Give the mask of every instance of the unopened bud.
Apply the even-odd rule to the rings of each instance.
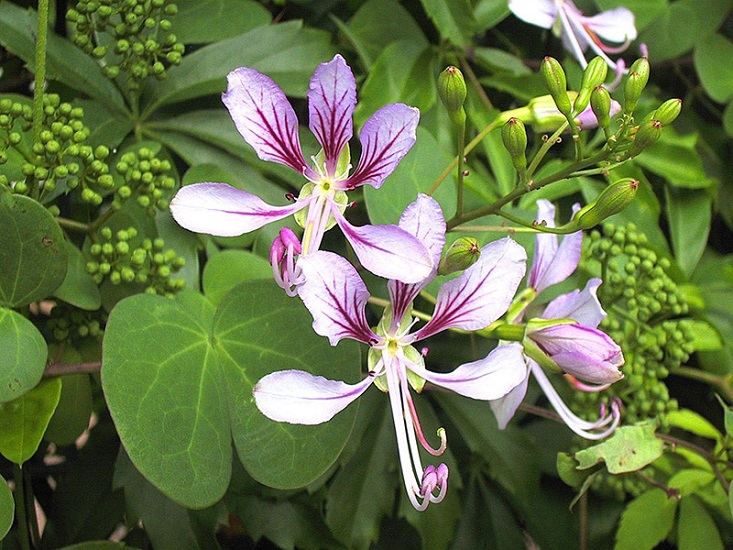
[[[630,157],[638,155],[641,151],[657,142],[660,139],[662,131],[662,125],[660,121],[655,119],[656,120],[649,120],[641,123],[636,132],[634,142],[629,152]]]
[[[597,120],[598,126],[604,129],[610,127],[611,98],[609,93],[603,86],[598,86],[591,92],[590,101],[592,110]]]
[[[590,61],[584,72],[580,90],[576,99],[573,105],[574,112],[578,113],[584,110],[588,105],[590,101],[592,92],[595,88],[601,86],[605,81],[607,74],[608,68],[607,64],[599,55]]]
[[[505,147],[511,156],[514,167],[518,172],[522,172],[526,169],[527,161],[525,152],[527,145],[527,133],[523,122],[519,118],[511,117],[502,128],[502,139]]]
[[[657,120],[664,126],[671,124],[680,114],[682,107],[682,100],[678,98],[674,98],[666,101],[659,106],[654,113],[653,119]]]
[[[543,83],[552,97],[559,111],[567,117],[570,117],[572,108],[570,100],[567,93],[567,83],[565,74],[563,68],[557,60],[546,55],[541,64],[541,72]]]
[[[465,270],[476,262],[479,258],[481,251],[479,243],[475,238],[469,237],[461,237],[452,244],[440,262],[438,270],[439,274],[444,275]]]
[[[631,114],[635,110],[642,93],[647,84],[650,73],[650,66],[647,58],[643,57],[633,63],[629,70],[629,74],[625,83],[624,90],[624,110],[627,114]]]
[[[449,66],[439,75],[438,82],[438,93],[452,121],[459,125],[465,122],[466,116],[463,107],[467,94],[467,90],[464,78],[460,70],[454,66]]]
[[[601,223],[607,218],[624,210],[633,200],[639,185],[639,181],[632,178],[625,178],[610,185],[590,204],[581,209],[570,223],[575,224],[579,230],[589,229]]]

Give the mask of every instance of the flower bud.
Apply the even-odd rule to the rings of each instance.
[[[608,65],[599,55],[590,61],[584,72],[580,90],[576,99],[573,105],[574,112],[578,113],[582,111],[588,106],[591,96],[592,91],[597,87],[601,86],[605,81],[607,75]]]
[[[598,125],[602,128],[608,128],[610,125],[611,98],[609,92],[601,86],[597,86],[593,90],[590,97],[591,108],[596,118]]]
[[[637,130],[633,144],[629,152],[630,157],[638,155],[641,151],[657,142],[660,139],[662,131],[662,123],[658,120],[648,120],[640,124]]]
[[[663,126],[671,124],[680,114],[682,107],[682,100],[678,98],[673,98],[662,103],[655,111],[652,118],[659,121]]]
[[[639,181],[632,178],[624,178],[610,185],[591,203],[580,210],[575,216],[571,223],[575,224],[580,230],[589,229],[599,224],[609,217],[620,212],[628,206],[634,198],[639,185]]]
[[[541,72],[543,83],[552,97],[559,111],[567,117],[571,116],[572,107],[567,92],[567,83],[565,74],[563,68],[557,60],[551,57],[547,56],[543,60],[541,66]]]
[[[440,262],[438,270],[439,274],[444,275],[465,270],[476,262],[479,258],[481,252],[479,243],[475,238],[469,237],[461,237],[452,244]]]
[[[467,90],[464,78],[460,70],[454,66],[449,66],[439,75],[438,82],[438,93],[450,117],[453,122],[460,125],[465,122],[466,116],[463,107],[467,94]]]
[[[526,169],[527,161],[525,152],[527,145],[527,136],[524,124],[519,118],[511,117],[502,128],[502,136],[503,144],[510,154],[512,159],[513,164],[516,170],[521,173]]]
[[[629,74],[625,83],[624,90],[625,101],[624,102],[624,110],[627,114],[631,114],[635,110],[642,93],[648,81],[650,72],[650,66],[647,58],[643,57],[633,63],[629,70]]]

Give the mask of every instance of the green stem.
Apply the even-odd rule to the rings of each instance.
[[[35,79],[33,103],[33,137],[34,143],[40,142],[40,135],[44,116],[43,107],[44,86],[46,70],[46,55],[48,31],[49,0],[38,0],[38,22],[35,55]]]
[[[86,233],[90,228],[90,224],[80,222],[61,217],[57,217],[56,220],[59,226],[63,227],[69,230]]]
[[[25,493],[25,485],[23,481],[24,474],[20,465],[14,464],[13,468],[14,472],[15,487],[14,492],[15,504],[17,519],[17,531],[20,544],[22,550],[31,550]]]
[[[459,129],[458,163],[457,166],[457,201],[456,216],[460,217],[463,213],[464,197],[464,170],[465,148],[466,122],[464,120]]]

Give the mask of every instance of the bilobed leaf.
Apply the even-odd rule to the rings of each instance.
[[[19,398],[0,404],[0,453],[11,462],[21,465],[25,462],[37,451],[46,429],[60,398],[61,388],[61,382],[59,378],[45,380]]]
[[[4,480],[0,480],[0,542],[3,539],[10,529],[13,523],[14,515],[14,499],[8,485]]]
[[[664,188],[667,207],[667,215],[674,254],[678,264],[685,274],[689,277],[694,270],[706,247],[711,225],[711,210],[713,202],[713,198],[707,190],[693,190],[670,187]]]
[[[678,550],[696,550],[704,548],[706,550],[723,550],[724,546],[716,524],[710,515],[694,496],[681,499],[678,526]]]
[[[42,206],[31,198],[20,195],[13,195],[0,186],[0,278],[0,304],[9,307],[19,307],[47,297],[60,286],[64,279],[67,269],[67,252],[62,231],[52,215]]]
[[[179,42],[187,44],[200,44],[218,41],[242,34],[258,27],[267,25],[271,22],[272,16],[263,5],[251,0],[178,0],[176,3],[178,7],[178,12],[173,20],[173,29]]]
[[[600,461],[604,461],[609,472],[615,474],[635,471],[640,469],[657,459],[663,452],[663,442],[655,437],[656,421],[649,421],[644,423],[631,426],[623,426],[617,429],[611,437],[605,441],[576,453],[575,457],[579,464],[578,468],[582,470],[592,467]]]
[[[18,398],[36,386],[41,379],[48,356],[47,346],[45,340],[33,323],[23,316],[12,310],[0,307],[0,367],[0,403]]]
[[[665,539],[671,530],[674,522],[677,501],[667,496],[663,489],[653,488],[642,494],[631,502],[626,508],[622,515],[620,525],[616,535],[616,543],[613,550],[652,550],[659,543]]]
[[[726,103],[733,95],[733,68],[729,62],[733,55],[733,43],[727,38],[720,34],[714,34],[696,44],[694,52],[694,60],[696,69],[703,87],[711,98],[720,103]]]

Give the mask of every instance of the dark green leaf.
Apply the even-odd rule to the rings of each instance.
[[[707,190],[692,190],[670,187],[665,187],[665,194],[670,232],[675,258],[679,266],[688,277],[694,270],[706,247],[711,225],[711,213],[713,198]]]
[[[46,431],[45,439],[54,443],[58,446],[72,445],[78,437],[89,427],[90,419],[92,412],[92,391],[89,374],[72,374],[60,377],[62,384],[60,400]],[[62,358],[65,363],[81,362],[81,355],[72,348],[67,348]]]
[[[724,546],[718,528],[708,512],[694,497],[682,499],[680,503],[680,512],[678,526],[678,550],[697,550],[703,548],[707,550],[723,550]]]
[[[0,305],[11,307],[22,306],[47,297],[63,283],[67,268],[67,253],[63,233],[52,215],[42,206],[34,200],[24,196],[12,194],[0,186],[0,226],[3,230],[0,234]]]
[[[615,474],[636,471],[649,464],[661,456],[664,448],[663,442],[655,436],[656,421],[648,421],[641,424],[630,426],[623,426],[617,429],[611,437],[603,442],[577,452],[575,456],[580,470],[589,468],[600,462],[604,461],[609,472]]]
[[[716,186],[716,181],[708,177],[704,169],[701,157],[696,148],[700,136],[697,132],[679,136],[672,127],[666,127],[663,132],[660,141],[647,149],[635,159],[636,163],[664,178],[673,186],[691,189],[701,189]]]
[[[4,480],[0,480],[0,542],[3,539],[10,529],[13,523],[14,515],[14,501],[13,496],[7,484]]]
[[[720,103],[726,103],[733,95],[733,68],[728,61],[733,57],[733,43],[723,35],[714,34],[697,43],[694,52],[694,60],[696,69],[704,89],[711,98]]]
[[[0,403],[18,398],[36,386],[41,379],[48,356],[47,346],[43,337],[33,323],[15,311],[0,307],[0,364]]]
[[[256,28],[267,25],[271,22],[272,16],[263,5],[251,0],[177,0],[178,12],[173,20],[173,29],[179,42],[194,44],[214,42],[240,35]]]
[[[61,380],[57,378],[44,380],[34,388],[15,400],[0,403],[0,453],[11,462],[21,465],[25,462],[37,451],[52,415],[59,401],[61,390]]]
[[[633,500],[627,507],[622,516],[619,528],[616,534],[616,544],[613,550],[652,550],[659,543],[665,539],[671,530],[674,522],[677,501],[668,497],[664,491],[654,487]]]
[[[81,309],[92,311],[99,309],[101,305],[101,297],[98,286],[94,282],[91,276],[86,270],[86,259],[80,250],[71,243],[64,241],[62,245],[65,249],[68,256],[68,265],[65,277],[62,283],[52,294],[58,298]]]
[[[473,13],[472,6],[468,0],[421,0],[424,10],[436,26],[442,38],[449,40],[452,44],[461,48],[469,44],[477,26]]]

